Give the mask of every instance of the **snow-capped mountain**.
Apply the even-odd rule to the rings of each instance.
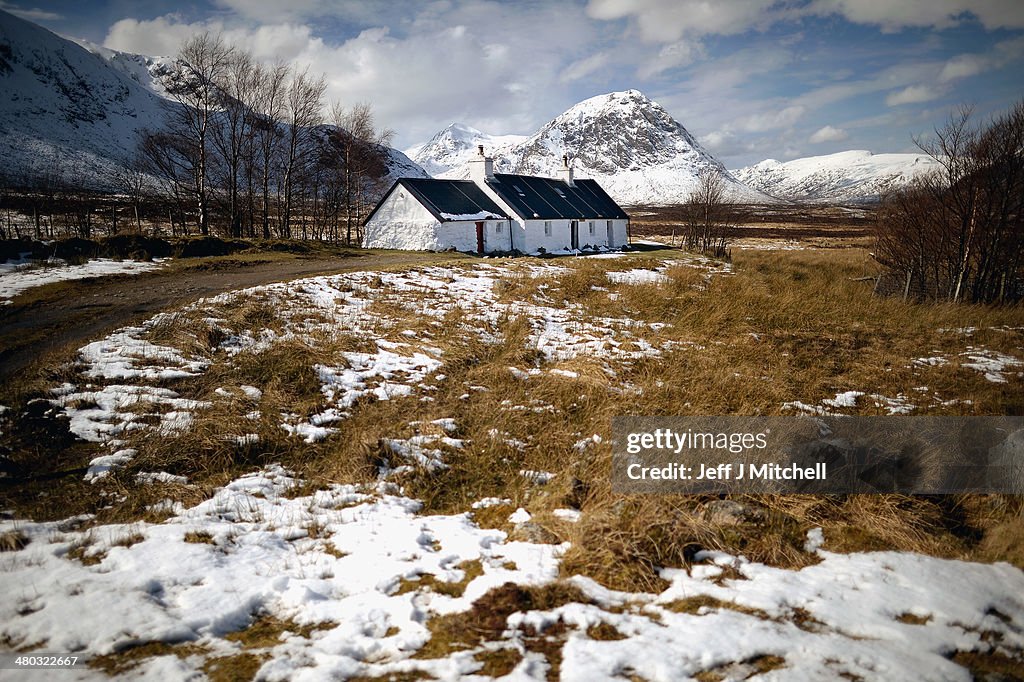
[[[903,153],[875,154],[862,150],[851,150],[828,155],[802,158],[786,162],[769,159],[752,166],[731,171],[736,178],[755,189],[783,199],[803,201],[836,202],[874,202],[887,191],[906,184],[914,178],[937,168],[937,161],[924,154]]]
[[[159,77],[173,65],[173,58],[136,55],[65,39],[39,26],[0,10],[0,140],[1,176],[18,185],[54,182],[62,178],[88,189],[118,191],[117,173],[135,153],[144,130],[162,128],[169,106],[180,106],[164,97]],[[388,148],[391,177],[428,177],[424,171],[398,150]]]
[[[148,56],[114,50],[85,40],[71,37],[72,41],[81,46],[89,52],[101,58],[111,67],[137,82],[150,91],[163,97],[168,97],[161,78],[172,70],[176,61],[173,57],[159,56]]]
[[[494,149],[510,147],[527,139],[527,136],[514,135],[494,136],[460,123],[453,123],[433,137],[429,142],[406,149],[405,154],[415,161],[429,174],[436,177],[441,177],[445,174],[462,168],[477,154],[479,145],[483,145],[488,152]]]
[[[772,199],[739,183],[698,141],[662,107],[635,89],[592,97],[575,105],[528,137],[491,136],[463,125],[451,125],[427,143],[409,150],[411,158],[437,177],[468,178],[467,160],[477,152],[476,146],[484,143],[486,153],[495,158],[495,171],[554,177],[561,166],[563,154],[569,154],[578,176],[594,178],[619,202],[625,204],[671,204],[684,202],[695,187],[699,173],[708,170],[723,175],[730,198],[737,201],[762,202]]]
[[[0,152],[6,163],[1,171],[16,182],[34,175],[77,177],[96,188],[110,186],[115,169],[134,149],[142,128],[159,126],[165,114],[161,98],[138,81],[111,66],[101,57],[32,23],[0,11],[0,88],[5,94],[0,100]]]

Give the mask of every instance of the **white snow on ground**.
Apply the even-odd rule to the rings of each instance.
[[[561,509],[556,509],[552,512],[555,517],[568,522],[575,523],[579,521],[583,514],[579,510],[566,508],[559,508]]]
[[[465,445],[465,441],[444,436],[428,435],[417,435],[407,439],[387,439],[384,443],[390,451],[430,471],[436,471],[448,467],[444,462],[444,451],[438,446],[443,446],[453,449],[462,449]]]
[[[983,374],[986,380],[996,383],[1006,383],[1006,373],[1016,368],[1024,367],[1024,361],[1013,356],[993,350],[976,348],[969,346],[966,352],[960,354],[971,362],[962,362],[962,366],[975,370]]]
[[[930,367],[948,365],[948,360],[941,356],[931,356],[927,357],[918,358],[913,361],[913,365],[924,367]]]
[[[136,274],[159,268],[164,259],[158,259],[152,262],[120,261],[108,259],[95,259],[81,265],[64,265],[40,267],[24,263],[0,263],[0,305],[10,304],[10,299],[31,288],[55,282],[118,274]]]
[[[668,277],[661,273],[655,271],[643,269],[634,269],[627,271],[611,271],[607,273],[608,279],[614,283],[636,284],[643,283],[659,283],[668,281]]]
[[[182,353],[171,347],[153,344],[138,337],[154,325],[152,321],[140,327],[128,327],[117,331],[100,341],[91,343],[79,349],[81,359],[89,365],[84,375],[89,377],[119,380],[139,378],[152,379],[177,379],[196,375],[202,372],[208,364],[204,361],[185,357]]]
[[[173,390],[159,387],[115,384],[96,389],[86,388],[80,389],[70,384],[66,384],[53,392],[57,397],[51,401],[63,409],[70,421],[70,431],[84,440],[101,443],[118,441],[125,432],[146,427],[143,418],[158,418],[160,431],[165,434],[188,427],[188,421],[182,416],[196,409],[208,407],[210,403],[182,398]],[[170,408],[170,411],[157,412],[157,408]]]
[[[137,450],[128,448],[116,451],[112,454],[98,457],[92,460],[85,475],[85,480],[89,482],[95,482],[109,475],[113,470],[122,466],[128,462],[137,454]]]
[[[806,551],[819,553],[821,563],[798,571],[772,568],[720,553],[700,553],[690,570],[662,570],[670,586],[660,594],[612,592],[581,576],[569,578],[594,602],[512,615],[500,640],[433,660],[411,658],[427,642],[429,618],[466,609],[489,589],[508,583],[539,586],[557,579],[565,546],[510,542],[502,531],[476,528],[468,515],[420,515],[419,505],[385,481],[371,487],[335,485],[302,498],[285,493],[299,482],[278,466],[239,478],[190,510],[166,500],[151,507],[174,515],[161,524],[104,525],[81,531],[75,523],[0,520],[0,533],[19,532],[31,541],[23,549],[0,553],[0,641],[45,646],[46,651],[105,653],[152,641],[197,643],[209,653],[180,659],[173,655],[154,657],[128,673],[132,678],[183,679],[198,675],[203,659],[239,653],[240,646],[224,637],[267,615],[315,628],[308,637],[292,632],[266,648],[261,680],[315,680],[418,672],[445,680],[470,679],[482,664],[472,657],[484,649],[511,648],[525,655],[508,679],[545,679],[548,663],[524,647],[523,626],[543,627],[561,620],[568,627],[560,679],[684,679],[705,672],[738,680],[755,672],[748,661],[770,654],[784,661],[764,679],[868,679],[968,680],[968,672],[948,659],[956,651],[1020,653],[1024,646],[1024,573],[1007,565],[972,564],[903,553],[836,555],[821,550],[827,540],[819,528],[808,533]],[[506,315],[524,315],[531,327],[527,343],[551,361],[591,355],[623,363],[659,355],[672,346],[658,337],[658,328],[623,318],[588,318],[581,308],[540,294],[531,301],[501,301],[494,284],[510,274],[507,268],[483,263],[472,268],[424,268],[402,273],[351,273],[250,289],[194,304],[195,309],[259,299],[292,314],[283,333],[244,333],[221,344],[226,356],[262,351],[283,339],[335,328],[366,337],[375,351],[338,353],[338,364],[316,366],[328,406],[320,415],[288,415],[282,425],[305,439],[321,438],[361,400],[426,397],[443,376],[444,352],[432,346],[433,330],[458,309],[460,331],[495,343],[495,324]],[[117,444],[132,428],[185,429],[194,413],[207,407],[160,384],[206,372],[206,361],[146,339],[156,319],[82,348],[85,378],[97,384],[65,385],[52,392],[77,434],[110,447],[90,465],[89,480],[100,479],[135,454]],[[455,418],[406,424],[384,444],[408,467],[445,468],[445,453],[464,447]],[[915,409],[907,398],[841,390],[818,406],[788,402],[789,407],[817,412],[863,407],[867,401],[892,414]],[[414,332],[376,310],[371,301],[404,307],[427,321]],[[187,479],[162,472],[138,474],[147,485],[188,485]],[[258,387],[240,386],[220,393],[258,403],[263,395]],[[624,638],[593,640],[586,630],[601,623],[613,626]],[[431,589],[427,573],[437,582],[468,583],[460,597]],[[552,404],[506,401],[509,411],[553,411]],[[534,264],[516,271],[543,278],[565,268]],[[553,480],[553,473],[523,469],[519,474],[538,486]],[[693,614],[677,603],[692,597],[716,598]],[[555,509],[552,516],[568,524],[581,519],[578,509]],[[496,428],[488,437],[511,447],[527,447]],[[509,368],[517,377],[536,381],[540,368]],[[520,507],[509,518],[514,524],[530,522],[530,514]],[[511,503],[508,499],[482,498],[474,509]],[[581,452],[601,442],[593,435],[575,443]],[[1007,364],[982,349],[970,349],[973,355]],[[98,671],[76,670],[80,678],[100,677]]]
[[[805,250],[808,248],[796,240],[775,240],[742,238],[730,244],[730,248],[734,248],[743,251],[747,250],[758,251],[790,251]]]
[[[841,414],[835,410],[853,409],[866,404],[879,410],[889,415],[904,415],[909,414],[916,410],[917,406],[909,401],[908,397],[901,393],[892,398],[879,394],[869,394],[859,391],[847,391],[838,393],[832,398],[826,398],[821,401],[822,406],[810,405],[800,401],[790,401],[782,403],[782,409],[824,416]],[[951,403],[943,403],[936,395],[934,405],[943,405]]]
[[[529,343],[553,362],[587,355],[627,363],[638,358],[657,356],[673,344],[657,340],[658,325],[647,325],[628,318],[592,318],[579,305],[565,302],[499,302],[494,285],[504,278],[522,273],[531,278],[556,277],[568,271],[565,266],[527,263],[520,267],[483,263],[471,268],[430,267],[401,272],[357,272],[269,285],[226,294],[190,305],[183,312],[203,310],[210,306],[234,306],[257,298],[301,321],[312,313],[331,321],[318,324],[289,322],[283,335],[270,329],[244,331],[229,335],[219,348],[229,356],[262,352],[284,340],[324,330],[376,337],[377,352],[341,352],[339,365],[316,365],[328,406],[316,415],[284,415],[281,425],[286,431],[311,443],[329,436],[360,400],[389,400],[428,392],[444,360],[442,350],[431,346],[429,330],[412,335],[395,330],[406,342],[397,343],[380,338],[395,322],[371,310],[370,301],[399,305],[438,324],[448,312],[464,311],[463,330],[495,343],[494,328],[505,317],[525,316],[532,330]],[[110,444],[105,459],[118,450],[126,432],[154,423],[163,434],[188,429],[195,411],[207,408],[209,403],[184,398],[163,383],[205,373],[210,361],[147,339],[158,325],[172,323],[175,313],[158,315],[139,326],[123,328],[79,350],[83,376],[107,385],[66,385],[54,390],[53,403],[65,411],[73,433],[87,440]],[[728,267],[698,256],[664,262],[655,270],[633,269],[628,277],[661,282],[670,266],[692,266],[711,274],[728,272]],[[257,386],[238,387],[247,398],[258,403],[262,396]],[[543,411],[553,409],[548,405],[508,406],[512,409]],[[216,328],[222,320],[207,315],[206,324]],[[577,378],[571,370],[555,369],[566,378]],[[231,391],[222,388],[217,395],[231,397]],[[529,368],[522,376],[532,376],[537,368]],[[111,467],[104,458],[96,466]]]
[[[857,398],[864,395],[864,393],[859,391],[848,391],[843,393],[839,393],[832,399],[825,399],[821,402],[827,406],[840,408],[845,407],[856,407]]]
[[[444,680],[469,679],[482,665],[472,654],[507,647],[526,654],[508,679],[544,680],[548,667],[540,655],[523,650],[524,627],[543,630],[559,621],[568,626],[561,669],[561,680],[612,680],[626,673],[651,681],[687,679],[707,670],[740,679],[743,663],[767,654],[783,659],[769,677],[779,680],[837,679],[842,676],[873,680],[970,680],[968,672],[948,659],[954,651],[1019,652],[1024,646],[1024,573],[1006,564],[983,565],[894,552],[841,555],[818,550],[823,538],[819,528],[808,533],[808,549],[819,553],[820,563],[797,571],[774,568],[721,553],[701,552],[690,570],[662,569],[670,586],[659,594],[613,592],[581,576],[569,578],[593,603],[571,602],[550,610],[513,613],[499,640],[434,659],[412,658],[428,640],[430,618],[467,609],[485,592],[508,582],[533,587],[557,580],[563,546],[510,542],[502,531],[478,529],[466,515],[420,515],[416,501],[389,493],[386,484],[376,490],[339,485],[291,500],[285,492],[297,482],[276,465],[233,481],[210,499],[159,524],[106,525],[88,530],[69,530],[72,524],[0,521],[0,532],[17,531],[30,541],[23,549],[0,554],[0,633],[6,641],[90,657],[149,642],[190,643],[206,648],[208,659],[241,652],[239,645],[225,638],[266,615],[313,628],[309,636],[289,632],[267,647],[258,678],[272,680],[330,680],[353,676],[419,672]],[[186,679],[197,674],[204,656],[150,658],[129,673],[132,678]],[[438,582],[467,583],[461,596],[442,594],[417,578],[429,574]],[[622,639],[592,639],[586,630],[602,622],[615,628]],[[102,679],[101,672],[86,668],[73,671],[78,679]],[[479,562],[480,575],[468,580],[465,562]],[[686,599],[711,598],[698,609],[685,607]],[[95,561],[92,566],[73,557],[76,552]]]

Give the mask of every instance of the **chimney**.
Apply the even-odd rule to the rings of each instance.
[[[470,172],[470,179],[478,184],[483,184],[488,180],[494,180],[493,163],[493,158],[485,155],[484,149],[484,145],[478,145],[478,156],[474,158],[469,162]]]
[[[569,158],[567,154],[563,154],[562,166],[559,172],[559,179],[563,180],[569,187],[574,187],[574,170],[569,164]]]

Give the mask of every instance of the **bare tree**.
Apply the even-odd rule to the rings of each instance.
[[[192,194],[194,163],[192,156],[192,148],[187,139],[166,131],[146,131],[142,137],[140,151],[144,171],[159,183],[159,190],[171,206],[168,212],[172,236],[176,234],[174,215],[176,211],[182,217],[181,224],[185,228],[184,215]]]
[[[210,209],[209,202],[209,170],[211,129],[223,103],[220,85],[225,79],[235,51],[224,42],[221,36],[204,33],[186,41],[180,51],[174,66],[163,78],[163,86],[179,106],[172,106],[169,125],[172,132],[188,141],[182,148],[191,166],[198,223],[201,234],[209,234]]]
[[[252,123],[256,155],[255,163],[258,167],[258,172],[261,197],[261,218],[262,236],[266,239],[271,238],[270,221],[270,188],[282,137],[282,131],[278,123],[284,117],[286,85],[290,74],[290,67],[279,62],[272,67],[257,67],[257,89],[252,108],[254,116]]]
[[[944,126],[935,130],[934,139],[914,141],[935,160],[939,170],[892,194],[882,203],[877,224],[875,258],[903,281],[903,294],[939,300],[987,302],[1021,297],[1024,236],[1024,101],[984,125],[974,125],[972,109],[963,107],[954,112]]]
[[[321,123],[323,98],[327,83],[323,75],[315,79],[309,75],[308,68],[295,74],[288,85],[285,100],[285,152],[284,167],[281,182],[283,201],[279,232],[281,237],[290,237],[297,185],[297,181],[303,172],[307,170],[306,165],[310,160],[314,146],[314,127]]]
[[[725,200],[725,183],[721,173],[711,169],[707,169],[698,174],[697,185],[693,190],[683,208],[685,223],[683,227],[683,246],[688,250],[718,257],[728,257],[728,234],[734,212],[732,205]]]
[[[240,204],[240,192],[246,152],[250,147],[253,131],[254,116],[252,112],[259,86],[260,74],[251,55],[243,50],[235,50],[229,57],[226,66],[220,74],[216,83],[220,109],[217,125],[213,126],[212,138],[223,166],[223,176],[221,184],[226,190],[227,211],[231,237],[242,237],[242,208]]]
[[[341,206],[345,213],[346,243],[351,244],[353,240],[353,229],[357,225],[369,195],[375,195],[382,180],[389,173],[387,148],[395,134],[391,129],[376,129],[372,107],[369,103],[358,103],[347,110],[336,101],[331,108],[331,121],[335,128],[330,135],[328,141],[338,158],[338,164],[341,174]]]
[[[125,195],[132,205],[135,221],[136,231],[141,234],[142,230],[141,214],[140,210],[148,188],[147,167],[147,161],[141,148],[132,156],[124,160],[116,171],[114,180],[119,190]]]

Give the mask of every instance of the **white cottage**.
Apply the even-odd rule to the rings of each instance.
[[[481,146],[479,156],[470,163],[470,180],[398,179],[365,221],[363,247],[414,250],[442,250],[453,249],[483,254],[506,252],[540,253],[616,249],[629,244],[629,217],[593,179],[575,179],[565,157],[559,179],[493,172],[493,159],[486,157]]]

